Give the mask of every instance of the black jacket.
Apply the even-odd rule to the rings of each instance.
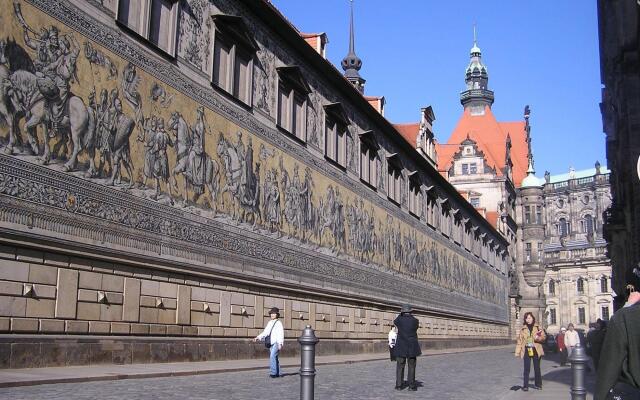
[[[416,357],[421,355],[421,351],[417,336],[417,332],[419,325],[419,321],[409,313],[402,313],[395,319],[394,324],[398,329],[398,334],[394,350],[393,355],[397,357]]]
[[[594,400],[605,400],[607,393],[617,382],[622,382],[640,389],[640,302],[635,305],[620,309],[613,316],[607,327],[604,343],[601,350],[597,376],[596,390]]]

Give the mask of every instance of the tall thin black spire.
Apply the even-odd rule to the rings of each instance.
[[[353,16],[353,0],[349,1],[351,6],[350,19],[349,51],[340,64],[345,72],[344,75],[361,93],[364,93],[364,86],[365,80],[360,76],[359,71],[362,65],[362,61],[355,53],[355,44]]]

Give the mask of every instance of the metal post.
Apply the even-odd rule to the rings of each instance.
[[[573,348],[569,360],[571,362],[572,374],[571,399],[574,400],[586,400],[585,373],[585,365],[590,358],[586,355],[584,347],[580,344],[579,344]]]
[[[310,325],[307,325],[298,340],[301,346],[300,386],[300,400],[314,400],[315,359],[315,346],[319,341]]]

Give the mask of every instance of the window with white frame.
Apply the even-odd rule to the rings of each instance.
[[[538,224],[542,224],[542,213],[540,205],[535,207],[536,212],[536,216],[535,223]]]
[[[555,308],[551,308],[549,311],[549,325],[555,325],[557,322],[556,310]]]
[[[392,162],[388,162],[387,181],[387,194],[388,198],[397,204],[400,204],[401,200],[401,193],[403,185],[403,181],[402,170],[400,166]]]
[[[524,207],[525,211],[525,222],[526,224],[530,224],[531,222],[531,208],[530,206],[526,206]]]
[[[469,173],[469,164],[465,163],[463,163],[462,166],[462,175],[468,175]]]
[[[410,213],[418,217],[420,216],[420,212],[422,205],[422,194],[420,188],[420,182],[416,179],[410,179],[409,182],[408,207]]]
[[[477,167],[476,163],[470,163],[469,166],[469,173],[472,174],[476,174],[477,172]]]
[[[543,249],[543,243],[541,242],[537,242],[537,252],[538,262],[541,262],[543,259],[544,254]]]
[[[253,68],[253,58],[258,46],[241,17],[225,15],[215,15],[214,20],[216,25],[213,56],[213,69],[212,78],[213,84],[247,105],[252,106]]]
[[[577,291],[579,293],[584,293],[584,279],[582,278],[578,278],[576,285]]]
[[[470,197],[469,201],[471,205],[475,208],[479,208],[480,206],[480,197],[474,196],[472,197]]]
[[[602,306],[601,309],[601,318],[604,320],[609,320],[610,316],[610,312],[608,304],[607,306]]]
[[[175,56],[176,35],[178,12],[178,0],[119,0],[118,4],[117,21],[142,37],[164,52],[172,56]]]
[[[377,166],[379,162],[377,147],[372,142],[361,137],[360,150],[360,177],[362,181],[375,188],[378,181],[377,173],[378,169]]]
[[[548,291],[549,295],[554,296],[555,294],[555,282],[554,280],[550,280],[548,283]]]
[[[528,243],[525,243],[525,262],[531,262],[531,259],[532,245],[529,241]]]
[[[600,280],[601,290],[602,293],[607,293],[608,291],[608,281],[606,277],[602,277]]]
[[[306,142],[307,106],[307,98],[311,90],[303,77],[299,67],[293,66],[277,68],[280,78],[278,88],[278,104],[277,123],[279,127],[294,136],[302,142]]]
[[[584,324],[586,323],[585,308],[583,307],[579,307],[578,310],[578,323],[580,324]]]

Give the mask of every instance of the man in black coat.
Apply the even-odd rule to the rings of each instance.
[[[396,343],[394,347],[394,353],[397,362],[396,375],[396,384],[395,389],[399,390],[403,389],[404,369],[406,363],[408,363],[408,368],[407,377],[409,389],[413,391],[417,390],[415,379],[416,356],[422,355],[417,335],[417,331],[419,326],[419,322],[415,317],[411,315],[412,310],[410,305],[403,305],[399,316],[395,319],[394,324],[398,329]]]
[[[605,340],[601,351],[597,374],[596,388],[594,400],[607,400],[609,391],[613,389],[613,394],[621,394],[621,398],[636,399],[640,392],[640,293],[634,292],[629,295],[629,300],[626,305],[615,313],[608,324]],[[626,397],[623,393],[629,393]]]

